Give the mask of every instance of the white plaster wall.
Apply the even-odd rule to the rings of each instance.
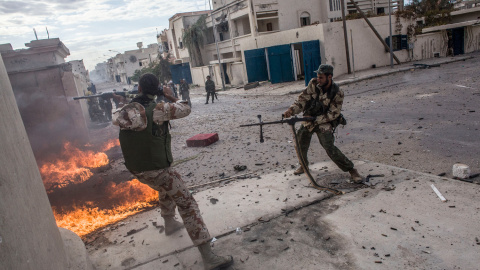
[[[480,26],[468,26],[470,27],[465,27],[465,53],[469,53],[471,52],[480,50]]]
[[[370,68],[375,64],[377,67],[390,65],[390,55],[385,50],[385,48],[368,25],[362,18],[355,20],[350,20],[346,21],[347,27],[350,59],[352,64],[352,50],[350,29],[352,30],[353,38],[353,45],[355,65],[352,69],[361,70]],[[322,56],[322,63],[331,64],[335,69],[335,75],[344,74],[348,72],[345,49],[343,26],[342,21],[324,24],[324,44],[325,52]],[[383,40],[389,36],[389,25],[388,16],[382,16],[380,17],[368,18]],[[408,50],[394,51],[394,53],[401,62],[409,60]],[[403,28],[400,34],[406,34],[406,28],[408,24],[405,20],[402,24]],[[392,31],[395,31],[394,17],[392,19]],[[397,33],[393,32],[394,36]]]
[[[440,32],[428,33],[427,34],[417,35],[413,51],[413,60],[420,60],[424,59],[433,58],[435,53],[439,53],[440,57],[445,57],[447,54],[447,42],[444,36],[442,36],[446,34],[444,30]]]
[[[202,66],[204,67],[199,67],[191,68],[191,70],[192,80],[193,84],[200,85],[198,86],[204,87],[205,86],[206,76],[210,75],[209,74],[209,70],[208,66]]]
[[[284,0],[279,0],[279,15],[280,31],[301,27],[300,20],[300,16],[303,11],[310,13],[310,19],[311,23],[318,21],[321,23],[324,23],[328,21],[328,19],[323,11],[328,9],[328,0],[321,1],[315,0],[304,0],[300,1]]]
[[[25,52],[28,50],[32,52],[32,53],[22,53],[22,49],[19,53],[15,52],[11,54],[9,53],[4,55],[5,66],[6,66],[8,72],[26,70],[34,69],[65,63],[65,59],[55,52],[36,53],[31,50],[33,49],[24,49]]]
[[[232,86],[233,85],[243,85],[244,83],[244,72],[243,63],[241,62],[235,62],[230,65],[230,71],[229,73]]]
[[[177,43],[176,42],[173,37],[173,33],[171,28],[166,31],[167,41],[169,46],[168,51],[169,49],[169,54],[170,54],[176,58],[178,56],[175,48]]]
[[[478,20],[478,19],[480,16],[480,7],[477,7],[469,9],[453,12],[451,14],[452,22],[450,23],[456,23],[474,20]]]

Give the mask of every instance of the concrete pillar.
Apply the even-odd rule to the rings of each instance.
[[[0,269],[57,269],[61,270],[68,269],[68,259],[64,248],[64,244],[54,218],[48,198],[22,121],[4,64],[2,57],[0,56],[0,199]]]

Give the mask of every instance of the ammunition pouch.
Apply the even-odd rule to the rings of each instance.
[[[339,126],[340,125],[346,125],[347,123],[346,119],[344,118],[343,114],[340,114],[337,118],[330,122],[333,128],[335,128]]]

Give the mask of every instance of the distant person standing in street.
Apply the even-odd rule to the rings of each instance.
[[[333,75],[333,66],[321,64],[316,72],[318,76],[310,81],[307,87],[297,98],[294,103],[284,113],[284,117],[288,118],[301,112],[306,117],[316,117],[315,121],[303,122],[297,133],[300,147],[299,152],[303,157],[308,167],[308,162],[307,155],[313,133],[316,134],[322,147],[330,158],[342,171],[349,172],[351,177],[351,181],[355,183],[363,182],[363,178],[354,167],[354,165],[334,144],[334,130],[340,123],[345,121],[341,113],[344,97],[344,93],[332,79]],[[305,170],[301,166],[293,173],[296,175],[303,174]]]
[[[205,105],[206,104],[208,104],[209,98],[211,95],[212,99],[212,103],[214,103],[215,91],[215,83],[211,80],[211,76],[208,76],[206,77],[207,81],[205,83],[205,88],[207,93],[207,97]]]
[[[180,94],[182,98],[183,101],[188,101],[189,106],[192,107],[190,98],[189,93],[189,86],[185,79],[182,79],[180,82]]]

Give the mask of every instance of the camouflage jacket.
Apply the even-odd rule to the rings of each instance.
[[[147,118],[145,114],[145,108],[140,104],[136,102],[133,102],[115,111],[112,118],[113,125],[119,126],[121,130],[126,130],[143,131],[147,126]],[[162,101],[157,104],[153,110],[153,122],[158,125],[162,125],[164,122],[185,117],[189,115],[192,109],[188,105],[181,101],[177,101],[176,103],[167,103]]]
[[[208,80],[205,82],[205,86],[206,92],[214,92],[215,90],[215,84],[212,80]]]
[[[309,83],[307,87],[297,98],[292,106],[290,107],[295,115],[301,112],[305,112],[307,103],[311,100],[317,98],[316,88],[320,91],[319,100],[324,106],[328,107],[328,111],[325,113],[317,116],[316,120],[313,122],[303,122],[304,127],[311,131],[317,126],[321,132],[328,132],[333,130],[332,126],[330,122],[336,119],[340,115],[344,98],[344,94],[337,84],[332,82],[331,90],[336,90],[337,94],[330,100],[328,96],[328,92],[323,90],[321,87],[317,85],[317,81],[315,77]]]

